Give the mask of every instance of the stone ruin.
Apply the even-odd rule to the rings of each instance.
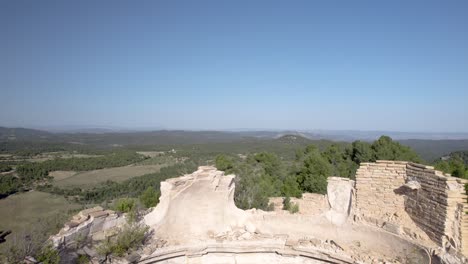
[[[267,212],[255,209],[241,210],[234,205],[234,175],[227,175],[213,167],[203,166],[193,173],[161,182],[161,195],[159,204],[141,220],[151,228],[151,237],[147,245],[138,251],[138,263],[163,263],[167,264],[188,263],[337,263],[439,263],[453,264],[466,263],[468,237],[467,214],[468,206],[464,188],[465,181],[437,171],[432,167],[408,162],[392,161],[378,161],[374,163],[362,163],[357,172],[355,181],[337,177],[329,177],[326,195],[306,194],[300,199],[292,198],[291,202],[298,203],[300,210],[295,215],[281,209],[283,197],[270,198],[276,210]],[[63,243],[65,233],[61,231],[62,235],[56,240]]]
[[[69,221],[65,225],[59,232],[59,233],[50,237],[50,240],[55,248],[66,248],[72,247],[81,240],[86,239],[90,239],[94,241],[99,241],[104,239],[117,233],[119,229],[127,222],[124,215],[119,215],[115,212],[111,210],[104,210],[102,207],[98,206],[93,208],[82,210]]]

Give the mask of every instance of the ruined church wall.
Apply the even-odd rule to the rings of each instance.
[[[392,161],[378,161],[375,163],[362,163],[356,174],[356,213],[364,217],[368,217],[380,219],[384,216],[390,216],[397,212],[405,210],[404,203],[404,197],[396,193],[396,190],[405,184],[406,174],[406,162]]]
[[[463,211],[466,206],[466,196],[464,192],[464,181],[436,170],[432,167],[408,162],[396,161],[378,161],[374,163],[362,163],[356,174],[356,213],[366,221],[375,223],[380,226],[389,222],[398,226],[398,230],[403,229],[420,229],[433,241],[440,246],[444,246],[447,241],[454,247],[461,250],[463,233]],[[406,223],[405,216],[413,220]],[[405,186],[412,181],[412,187]]]
[[[446,237],[456,248],[461,244],[460,226],[461,220],[461,214],[459,207],[463,202],[462,195],[463,197],[464,187],[460,180],[449,175],[445,175],[441,172],[436,170],[432,167],[412,163],[408,163],[407,168],[407,173],[408,181],[413,181],[418,182],[421,186],[419,189],[406,192],[406,200],[405,204],[406,210],[413,220],[433,241],[442,246]]]

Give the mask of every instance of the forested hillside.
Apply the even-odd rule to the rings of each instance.
[[[276,139],[286,136],[297,139],[305,144],[314,144],[318,142],[332,142],[337,140],[331,130],[329,137],[325,130],[318,136],[313,133],[302,133],[291,131],[239,131],[235,132],[221,131],[179,131],[168,130],[137,132],[124,132],[86,133],[52,133],[39,130],[19,128],[10,128],[0,127],[0,153],[10,153],[17,152],[20,156],[48,151],[71,151],[76,150],[82,152],[100,149],[112,149],[122,147],[126,148],[133,147],[141,148],[171,146],[217,144],[224,145],[226,152],[228,147],[236,147],[237,143],[247,145],[264,145],[275,144]],[[432,162],[442,156],[455,151],[468,150],[468,139],[462,140],[438,140],[416,139],[400,139],[397,141],[415,150],[422,159],[428,162]],[[365,139],[370,132],[374,137],[376,132],[361,131],[356,135]],[[351,140],[341,137],[337,137],[350,145]],[[400,133],[399,138],[403,137],[404,133]],[[345,134],[346,130],[339,133]],[[414,135],[410,133],[408,136]]]
[[[399,140],[400,143],[410,147],[419,154],[421,158],[428,162],[433,162],[441,157],[449,154],[456,151],[464,151],[468,150],[468,140],[417,140],[413,139],[411,140]]]
[[[435,167],[438,169],[451,174],[453,176],[468,179],[468,151],[457,151],[459,152],[454,152],[448,155],[443,157],[439,160],[435,162]]]

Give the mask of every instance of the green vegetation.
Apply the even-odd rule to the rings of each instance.
[[[129,179],[147,174],[156,173],[165,165],[140,165],[138,166],[128,166],[109,168],[82,172],[62,171],[55,171],[48,174],[54,178],[52,184],[60,188],[66,188],[70,189],[74,188],[89,189],[94,187],[107,181],[122,182]]]
[[[135,209],[136,205],[136,203],[135,199],[129,198],[121,198],[116,201],[113,209],[116,211],[124,213],[127,213]]]
[[[5,172],[11,171],[13,169],[9,164],[1,163],[0,164],[0,173]]]
[[[293,214],[298,213],[299,211],[299,205],[296,203],[292,203],[292,205],[288,211]]]
[[[1,175],[0,178],[0,199],[4,198],[12,194],[22,190],[23,186],[21,182],[18,179],[18,178],[12,175]]]
[[[0,199],[16,192],[29,189],[35,184],[46,179],[50,180],[49,172],[57,170],[73,170],[82,171],[99,169],[109,167],[115,167],[128,165],[145,159],[145,157],[134,152],[128,151],[119,151],[101,157],[83,158],[56,159],[35,163],[24,163],[16,167],[16,172],[18,176],[8,176],[3,175],[0,179]]]
[[[312,146],[307,148],[303,154],[303,158],[299,160],[300,164],[300,169],[296,174],[299,185],[302,191],[316,193],[326,193],[327,183],[327,177],[331,175],[332,170],[332,166],[327,160],[316,148]],[[350,175],[342,175],[346,177]]]
[[[447,158],[448,159],[436,161],[434,165],[436,169],[443,171],[447,173],[450,173],[452,176],[461,178],[468,179],[468,151],[461,151],[457,152],[454,152],[450,154]]]
[[[5,230],[10,230],[13,232],[6,237],[6,242],[0,245],[0,263],[22,263],[25,256],[39,256],[45,243],[49,236],[58,232],[70,215],[81,209],[81,206],[68,202],[65,198],[40,192],[33,191],[14,195],[0,200],[0,210],[2,217],[0,217],[0,229]]]
[[[215,165],[218,169],[227,172],[225,173],[230,173],[233,168],[233,162],[232,158],[228,157],[227,155],[221,154],[222,155],[218,155],[215,160]]]
[[[135,224],[126,226],[116,237],[110,237],[97,248],[98,253],[106,257],[113,255],[120,257],[124,256],[128,252],[133,249],[136,249],[143,244],[146,238],[148,227]]]
[[[140,197],[140,202],[147,208],[153,207],[156,206],[159,200],[159,196],[160,196],[159,192],[154,189],[153,187],[149,186],[148,187],[145,191],[144,191]]]
[[[422,159],[412,150],[410,148],[392,140],[389,136],[382,136],[376,141],[372,144],[371,148],[373,153],[372,153],[374,160],[401,160],[417,162],[422,162]]]
[[[90,262],[90,258],[86,255],[79,255],[77,261],[78,264],[88,264]]]
[[[422,159],[428,161],[433,161],[440,158],[448,153],[452,153],[458,151],[468,151],[468,139],[458,140],[414,140],[400,140],[399,142],[404,145],[408,146],[416,152],[417,152]]]
[[[323,149],[310,145],[302,149],[296,149],[294,159],[286,159],[273,153],[264,152],[249,154],[245,159],[237,158],[233,156],[220,155],[216,157],[215,162],[218,169],[224,169],[237,175],[236,180],[235,201],[237,206],[244,209],[255,208],[268,209],[268,198],[273,196],[300,197],[303,192],[326,193],[327,179],[330,176],[353,178],[360,162],[368,162],[380,159],[393,160],[403,160],[421,162],[421,160],[415,152],[386,136],[382,137],[372,143],[357,141],[350,145],[340,144],[331,144]]]
[[[148,174],[132,178],[119,183],[110,181],[100,184],[90,189],[82,189],[78,188],[68,189],[62,189],[52,185],[48,184],[37,186],[37,189],[42,191],[65,196],[68,197],[73,197],[74,201],[84,204],[93,203],[99,203],[112,200],[116,198],[126,197],[135,198],[139,197],[148,187],[152,187],[156,190],[159,190],[160,182],[170,178],[179,176],[196,170],[198,164],[191,161],[188,161],[171,166],[164,167],[157,173]]]
[[[62,135],[60,141],[80,143],[38,142],[8,141],[0,143],[0,153],[3,153],[0,171],[11,171],[0,176],[0,199],[0,213],[11,217],[0,219],[0,229],[13,231],[14,236],[19,236],[18,230],[28,227],[36,228],[38,219],[48,219],[49,215],[59,215],[56,225],[50,222],[48,230],[40,233],[48,234],[63,224],[64,220],[59,216],[66,215],[67,210],[97,204],[104,206],[115,205],[117,211],[134,213],[138,206],[155,207],[159,200],[160,181],[193,172],[200,165],[214,164],[218,169],[235,174],[236,187],[234,197],[237,206],[244,209],[255,208],[271,210],[268,198],[273,196],[300,197],[303,192],[326,193],[327,177],[334,176],[353,178],[360,162],[370,162],[380,159],[422,162],[417,154],[409,148],[384,136],[373,142],[356,141],[351,143],[322,140],[311,140],[298,136],[285,136],[275,139],[261,139],[249,137],[233,137],[220,133],[196,134],[189,137],[187,132],[157,132],[126,136],[109,134],[100,136],[84,134]],[[119,255],[138,245],[142,233],[134,230],[119,238],[102,245],[104,255]],[[467,177],[466,155],[453,154],[447,161],[437,162],[436,167],[459,177]],[[27,162],[27,156],[44,157],[55,151],[50,156],[66,153],[100,155],[93,157],[77,157],[54,159],[41,162]],[[291,213],[298,213],[299,205],[290,202],[282,205]],[[12,195],[17,192],[31,189],[35,191]],[[41,248],[36,248],[34,254],[27,253],[36,257]],[[20,248],[25,245],[11,245],[7,248]],[[20,250],[16,250],[16,257],[25,253]]]
[[[60,258],[59,253],[52,245],[48,244],[47,245],[43,247],[37,257],[37,261],[44,264],[59,264],[60,262]]]
[[[36,180],[40,180],[47,177],[49,172],[58,170],[71,171],[86,171],[107,168],[125,166],[145,159],[145,157],[134,152],[126,151],[121,151],[100,157],[84,158],[54,159],[38,163],[28,163],[17,167],[17,172],[23,182],[28,182]]]
[[[297,203],[293,203],[290,201],[290,197],[285,197],[283,200],[283,210],[286,210],[293,214],[299,212],[299,205]]]

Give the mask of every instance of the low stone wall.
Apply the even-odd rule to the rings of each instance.
[[[329,210],[330,208],[327,197],[328,196],[320,194],[312,193],[304,193],[301,198],[290,197],[290,201],[293,203],[298,204],[299,208],[298,214],[309,215],[318,215],[323,213]],[[278,213],[290,213],[282,209],[284,197],[271,197],[268,202],[274,204],[274,211]]]

